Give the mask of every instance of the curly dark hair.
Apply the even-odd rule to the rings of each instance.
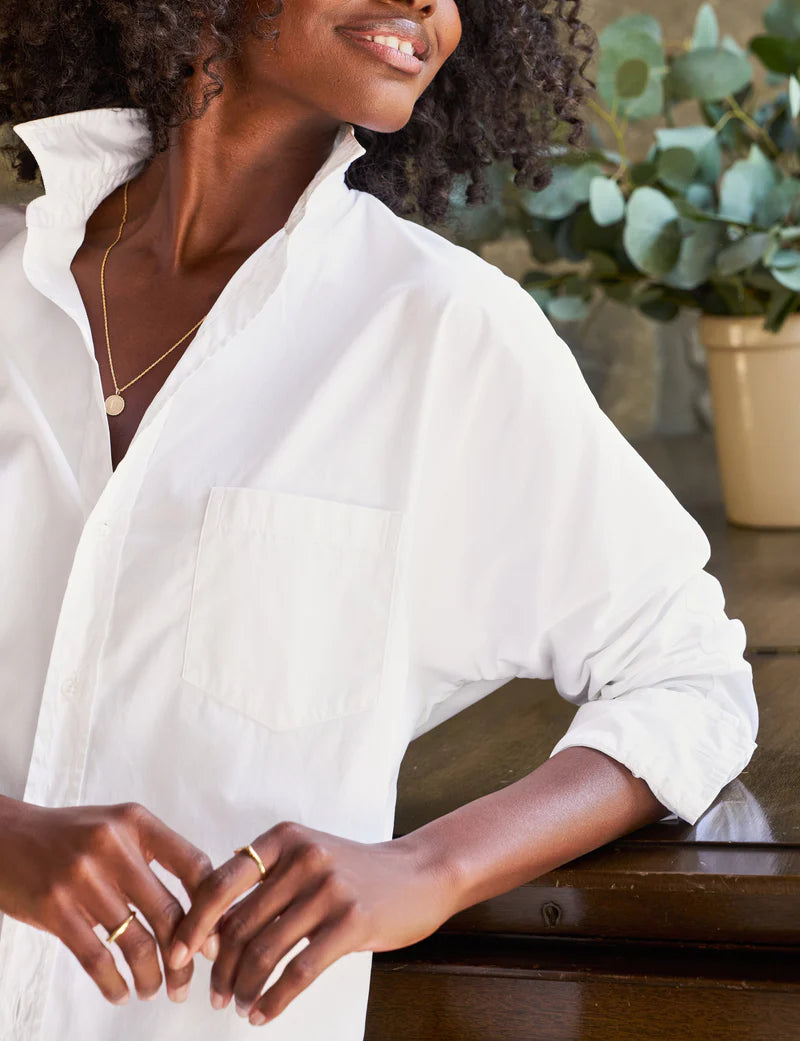
[[[513,164],[515,184],[538,191],[550,184],[553,169],[547,153],[560,133],[569,145],[578,145],[586,126],[577,112],[585,94],[580,82],[595,86],[583,73],[597,43],[593,30],[579,19],[581,0],[457,0],[463,30],[460,43],[417,102],[409,122],[397,132],[381,133],[354,127],[366,154],[351,164],[346,175],[347,185],[373,194],[400,216],[418,215],[425,224],[437,224],[447,217],[455,177],[463,174],[467,206],[490,202],[492,190],[484,172],[495,160]],[[223,89],[223,80],[210,66],[231,56],[247,30],[274,42],[279,31],[268,25],[283,12],[284,0],[276,0],[268,14],[260,10],[248,27],[243,23],[244,0],[37,0],[0,0],[0,124],[13,124],[60,113],[111,106],[144,108],[154,154],[168,148],[168,128],[200,116]],[[206,19],[215,51],[201,63],[205,76],[200,103],[192,105],[184,86],[200,51],[201,28]],[[34,181],[38,167],[32,154],[15,134],[14,143],[3,146],[19,181]],[[557,39],[563,27],[566,42]]]

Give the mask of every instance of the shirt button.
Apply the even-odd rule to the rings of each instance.
[[[107,521],[103,520],[98,523],[97,532],[100,537],[106,537],[110,534],[111,528],[111,524]]]
[[[69,696],[74,694],[77,689],[77,676],[74,672],[62,682],[61,689],[62,693]]]

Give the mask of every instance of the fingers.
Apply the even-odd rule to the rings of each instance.
[[[175,897],[152,871],[141,856],[133,854],[131,864],[123,869],[119,882],[122,889],[148,922],[158,942],[164,964],[164,973],[169,998],[179,1003],[187,999],[194,966],[192,960],[181,970],[171,969],[166,961],[175,928],[184,916],[184,909]],[[119,940],[121,947],[127,932]]]
[[[241,951],[241,956],[234,968],[236,973],[233,983],[233,993],[238,1011],[244,1016],[248,1015],[252,1006],[281,959],[303,938],[320,926],[330,909],[330,902],[325,887],[319,887],[314,893],[298,898],[277,918],[273,918],[250,938]],[[217,988],[212,969],[212,982]],[[226,946],[223,932],[222,947]]]
[[[155,939],[138,918],[134,918],[115,942],[120,949],[132,972],[137,995],[140,999],[149,1000],[155,997],[161,985],[162,977]],[[110,886],[98,881],[86,909],[109,934],[129,916],[131,910],[122,895]]]
[[[146,862],[155,859],[181,882],[193,903],[200,886],[213,872],[211,860],[204,852],[138,803],[130,803],[122,805],[122,810],[136,827],[142,854]],[[184,909],[159,882],[160,889],[158,893],[149,885],[149,905],[162,913],[148,916],[161,946],[169,997],[177,1001],[185,1000],[193,969],[193,955],[183,958],[179,966],[168,959],[169,950],[173,944],[175,928],[184,919]],[[209,929],[202,938],[202,949],[206,957],[213,959],[218,951],[218,939],[215,929]],[[158,881],[155,875],[148,869],[149,877]],[[156,927],[157,920],[162,926]]]
[[[287,908],[303,883],[297,865],[288,859],[282,859],[271,871],[268,883],[261,885],[247,897],[231,908],[220,925],[220,951],[211,971],[211,989],[223,999],[219,1007],[225,1007],[230,1000],[239,968],[247,958],[246,950],[249,943],[267,927],[277,915],[281,915]],[[238,1004],[245,1003],[243,996]],[[262,986],[267,976],[261,978]]]
[[[104,997],[111,1003],[121,1004],[129,1001],[129,988],[117,968],[113,956],[105,944],[98,938],[90,924],[78,909],[65,909],[59,920],[57,934],[62,941],[72,952],[88,975],[94,980]]]
[[[213,871],[213,865],[206,854],[143,807],[135,803],[126,811],[134,817],[140,839],[142,853],[147,863],[154,858],[172,874],[180,880],[189,896],[193,897],[198,887]]]
[[[247,855],[240,852],[206,876],[198,885],[193,896],[191,907],[175,931],[173,947],[168,959],[171,967],[178,968],[190,960],[205,941],[231,903],[238,898],[260,880],[261,876],[257,864]],[[279,841],[272,834],[273,830],[253,843],[268,873],[276,862],[280,848]]]
[[[328,921],[309,937],[309,944],[289,961],[278,978],[257,1001],[250,1011],[249,1022],[253,1025],[261,1025],[278,1016],[296,996],[309,986],[322,972],[342,956],[354,949],[348,941],[348,920],[351,912],[343,912],[338,919]]]

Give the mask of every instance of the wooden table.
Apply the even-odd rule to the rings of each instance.
[[[748,766],[694,826],[675,820],[649,825],[503,895],[463,911],[421,944],[375,956],[365,1041],[763,1041],[800,1041],[800,531],[768,531],[733,527],[724,518],[713,444],[709,435],[640,441],[636,448],[705,529],[713,550],[707,569],[718,577],[726,594],[726,613],[744,622],[760,711],[759,746]],[[395,835],[404,834],[466,802],[514,782],[545,761],[576,711],[558,695],[551,681],[514,680],[412,743],[404,760],[399,783]]]

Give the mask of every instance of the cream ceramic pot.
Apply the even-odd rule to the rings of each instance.
[[[701,316],[698,331],[707,354],[709,379],[717,455],[728,521],[742,526],[773,528],[800,528],[800,318],[800,314],[791,315],[776,334],[764,331],[764,317]]]

